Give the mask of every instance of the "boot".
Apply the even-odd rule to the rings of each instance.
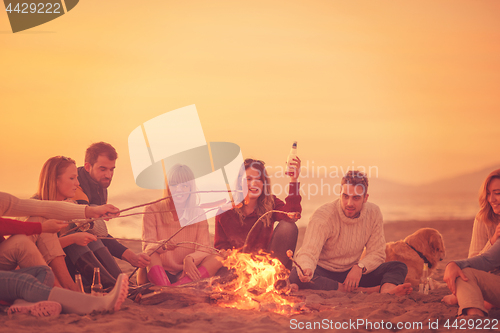
[[[113,287],[116,283],[116,279],[112,276],[108,272],[97,259],[91,251],[85,253],[79,257],[75,264],[76,269],[79,271],[82,276],[84,276],[86,280],[92,282],[93,280],[94,267],[100,267],[101,284],[103,285],[103,288]]]
[[[176,283],[172,284],[172,286],[176,286],[188,283],[194,281],[188,276],[186,275],[178,281]],[[204,266],[200,266],[198,269],[201,274],[201,280],[210,276],[207,270]]]
[[[93,252],[95,256],[110,274],[112,276],[116,279],[122,272],[116,261],[109,251],[106,247],[103,247]]]
[[[61,311],[61,306],[59,303],[51,301],[42,301],[34,303],[28,302],[24,300],[18,299],[14,303],[7,311],[9,318],[12,318],[13,315],[17,313],[28,314],[38,317],[58,316]]]
[[[167,276],[163,267],[159,265],[154,265],[147,274],[149,281],[154,284],[158,286],[167,286],[171,285],[170,281]]]
[[[118,311],[121,305],[126,298],[128,291],[128,278],[126,274],[121,274],[118,278],[115,286],[111,292],[104,296],[93,296],[56,287],[49,293],[48,301],[60,303],[62,307],[62,312],[67,313],[75,313],[81,315],[89,314],[93,311]]]

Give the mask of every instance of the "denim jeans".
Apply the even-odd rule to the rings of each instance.
[[[98,250],[99,249],[104,247],[104,245],[100,239],[96,240],[98,241],[89,242],[87,246],[81,246],[76,244],[72,244],[66,247],[64,250],[66,254],[73,264],[84,254],[87,252],[94,252]]]
[[[54,284],[54,276],[50,267],[46,266],[34,266],[12,271],[0,271],[0,299],[11,303],[17,299],[23,299],[30,302],[35,302],[47,300]]]
[[[459,310],[458,315],[462,314],[463,309],[472,308],[481,309],[484,313],[488,313],[484,305],[484,299],[498,308],[500,305],[500,276],[489,272],[494,270],[500,267],[500,240],[497,240],[493,246],[485,252],[477,256],[454,262],[462,269],[469,281],[458,278],[456,280],[456,294],[459,305]]]
[[[298,228],[296,224],[292,222],[280,221],[274,230],[267,250],[271,255],[272,257],[276,258],[288,269],[292,269],[292,262],[286,254],[287,250],[291,250],[294,254],[296,246],[298,237]]]
[[[396,285],[403,284],[407,273],[407,267],[404,263],[397,261],[384,262],[375,270],[367,274],[363,274],[359,282],[359,287],[372,287],[389,283]],[[290,283],[294,283],[298,285],[300,289],[331,290],[338,290],[338,283],[343,283],[348,274],[350,269],[344,272],[333,272],[317,266],[311,281],[306,283],[300,281],[296,267],[293,268],[290,274]]]

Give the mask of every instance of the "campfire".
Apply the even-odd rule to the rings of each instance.
[[[229,274],[222,277],[213,277],[176,287],[161,287],[146,284],[128,296],[138,303],[154,305],[167,301],[175,301],[187,305],[208,302],[223,307],[247,310],[267,311],[287,315],[308,312],[304,300],[296,296],[290,296],[289,272],[278,259],[271,258],[269,254],[261,252],[257,253],[246,253],[238,251],[231,251],[224,261],[224,265],[229,269]]]
[[[269,254],[259,252],[258,254],[244,253],[237,251],[232,251],[224,262],[224,266],[228,267],[233,274],[231,275],[232,279],[224,283],[214,283],[212,286],[211,300],[221,307],[228,307],[242,309],[253,309],[261,311],[270,311],[282,314],[287,314],[300,313],[304,305],[299,299],[289,296],[290,286],[288,278],[290,273],[281,263],[278,259],[271,258]]]

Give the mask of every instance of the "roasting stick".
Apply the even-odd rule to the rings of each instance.
[[[77,226],[62,233],[61,232],[61,236],[64,236],[71,232],[76,230],[96,220],[119,218],[145,214],[152,213],[156,213],[158,212],[142,212],[138,213],[134,213],[120,216],[110,217],[106,217],[83,219],[76,219],[70,220],[67,222],[77,224]],[[120,210],[117,214],[130,210],[154,204],[167,199],[174,197],[171,195],[159,199],[154,201]],[[184,192],[185,194],[208,193],[220,193],[229,192],[226,190],[211,190],[207,191],[198,191]],[[167,212],[172,212],[176,210],[168,210],[166,211],[162,211],[157,213]],[[238,190],[237,190],[231,192],[242,192],[244,191]]]
[[[179,229],[172,235],[167,239],[160,244],[156,249],[149,254],[148,253],[149,256],[155,253],[160,249],[162,248],[175,236],[186,227],[188,226],[197,219],[203,215],[204,215],[210,211],[221,208],[219,207],[221,206],[217,206],[202,213],[192,219],[184,226]],[[135,274],[138,269],[138,267],[136,267],[134,271],[129,275],[129,279]],[[226,203],[229,204],[229,203],[230,202]]]
[[[148,203],[143,204],[130,207],[119,211],[118,213],[121,213],[130,210],[146,206],[151,205],[156,203],[173,197],[173,195],[170,195]],[[219,193],[228,192],[228,190],[206,190],[204,191],[200,191],[182,192],[182,194],[188,194],[207,193]],[[240,190],[239,190],[235,190],[231,192],[244,192]]]
[[[80,219],[76,220],[70,220],[67,222],[77,224],[77,226],[61,233],[60,237],[64,236],[71,232],[81,228],[86,225],[97,220],[110,219],[112,218],[103,218],[101,217],[99,218]],[[157,213],[161,213],[172,212],[176,210],[166,210],[164,211],[158,211],[144,212],[134,213],[113,217],[114,218],[120,218],[133,216],[137,215],[141,215]]]
[[[277,210],[270,210],[260,216],[258,219],[254,224],[248,233],[244,244],[243,249],[246,249],[252,233],[255,229],[258,224],[266,215],[274,213],[279,213],[286,214],[289,218],[294,219],[299,219],[302,215],[298,212],[288,212]]]
[[[197,251],[205,252],[207,253],[211,253],[212,255],[213,251],[215,251],[217,255],[221,255],[222,257],[221,251],[217,249],[210,246],[204,245],[199,243],[193,242],[183,241],[185,242],[180,242],[172,245],[179,247],[180,247],[192,249],[192,247],[190,246],[184,246],[180,244],[192,244],[201,247],[205,247],[212,251],[204,251],[201,249],[197,249]],[[150,241],[134,239],[121,238],[109,237],[96,237],[99,239],[113,239],[121,241],[125,241],[142,242],[148,243],[161,244],[164,246],[164,243],[159,241]]]
[[[305,275],[303,270],[299,264],[294,260],[293,255],[293,251],[289,250],[288,249],[286,253],[288,257],[297,267],[298,267],[303,275]]]

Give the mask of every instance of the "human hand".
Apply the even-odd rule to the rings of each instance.
[[[463,274],[462,270],[459,267],[455,262],[451,262],[446,266],[444,274],[443,279],[446,283],[450,291],[455,295],[456,293],[456,279],[459,277],[463,279],[464,281],[468,281],[467,277]]]
[[[225,250],[227,249],[222,249],[218,251],[218,253],[222,258],[223,260],[227,259],[231,254],[232,252],[233,251],[229,249]]]
[[[491,244],[493,245],[500,236],[500,224],[498,224],[493,235],[490,240]]]
[[[167,251],[171,251],[175,250],[178,246],[174,243],[170,241],[167,242],[165,238],[164,240],[160,240],[159,243],[163,243],[160,248],[160,249],[157,250],[158,253],[163,253]]]
[[[106,205],[96,206],[86,206],[85,213],[87,218],[111,217],[115,217],[119,216],[119,209],[116,207],[110,204],[104,204]]]
[[[303,274],[302,271],[299,269],[297,269],[298,276],[301,281],[305,283],[310,282],[313,276],[313,273],[311,269],[307,268],[303,270]]]
[[[132,266],[140,268],[146,268],[150,263],[150,257],[145,253],[143,253],[135,254],[132,250],[128,249],[122,254],[122,259],[123,259],[130,263]]]
[[[72,237],[73,241],[73,243],[82,246],[87,246],[90,242],[98,240],[96,236],[86,232],[77,232],[69,236]]]
[[[357,289],[359,285],[359,282],[362,276],[362,269],[358,265],[354,265],[349,272],[346,278],[343,283],[344,287],[347,292],[351,292]]]
[[[56,233],[60,231],[63,228],[68,226],[67,222],[51,219],[49,219],[42,223],[42,233]]]
[[[291,182],[297,182],[297,181],[299,177],[301,166],[301,161],[299,157],[297,156],[289,163],[290,169],[290,174]]]
[[[192,257],[186,256],[184,260],[183,270],[185,274],[186,275],[194,281],[201,279],[201,275]]]

